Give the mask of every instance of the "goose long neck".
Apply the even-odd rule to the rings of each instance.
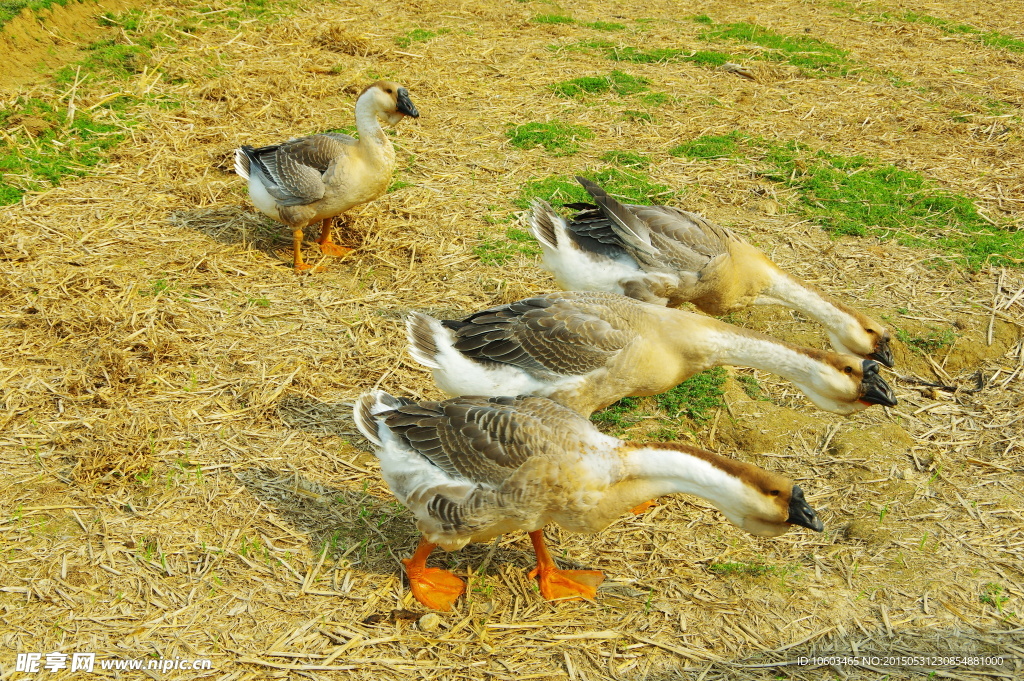
[[[810,384],[813,376],[821,372],[823,352],[798,347],[763,334],[738,327],[716,320],[708,320],[707,344],[711,355],[710,365],[729,365],[753,368],[776,374],[798,385]]]
[[[368,90],[361,95],[355,104],[355,113],[356,125],[359,135],[359,144],[364,145],[372,141],[383,146],[389,143],[378,118],[378,109],[375,103],[372,91]]]
[[[757,302],[761,304],[780,304],[800,312],[828,328],[840,328],[849,321],[849,315],[841,309],[831,300],[813,287],[779,270],[772,272],[770,285],[759,294]]]
[[[629,448],[624,457],[626,479],[636,481],[638,504],[650,495],[657,496],[673,493],[687,493],[703,498],[723,510],[730,506],[731,501],[742,496],[746,485],[740,477],[746,464],[702,450],[675,443],[650,443]]]

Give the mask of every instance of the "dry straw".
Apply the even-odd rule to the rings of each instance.
[[[970,196],[1001,223],[1022,224],[1020,133],[999,131],[1020,124],[1021,58],[920,23],[884,22],[816,3],[589,3],[341,2],[297,8],[270,24],[253,18],[187,33],[176,28],[193,17],[192,4],[163,0],[142,11],[150,29],[171,34],[174,43],[156,47],[139,83],[127,138],[103,167],[0,211],[0,463],[4,471],[0,494],[0,678],[10,678],[15,652],[96,652],[102,657],[212,658],[214,671],[180,678],[529,679],[818,679],[828,672],[797,663],[814,653],[1005,654],[1003,667],[890,667],[880,663],[834,669],[841,678],[905,678],[934,671],[946,679],[1018,678],[1022,675],[1024,402],[1024,278],[1018,268],[967,273],[935,252],[865,239],[833,239],[794,214],[792,196],[757,175],[754,160],[712,163],[667,154],[682,141],[737,130],[896,162]],[[470,580],[468,595],[434,632],[421,629],[398,562],[417,542],[410,516],[395,505],[349,418],[349,400],[375,385],[404,396],[439,397],[427,374],[405,355],[401,318],[410,308],[453,316],[554,288],[529,254],[515,252],[503,266],[483,265],[473,248],[504,241],[521,187],[534,178],[599,170],[612,149],[648,154],[651,178],[683,193],[675,201],[743,232],[793,273],[899,327],[896,409],[873,408],[848,420],[817,412],[789,385],[757,374],[770,401],[751,399],[730,379],[724,408],[690,439],[798,478],[830,530],[823,536],[797,530],[775,540],[751,539],[693,498],[669,498],[643,517],[626,517],[593,538],[550,530],[562,565],[602,569],[609,576],[595,603],[547,604],[526,575],[533,557],[521,535],[436,558]],[[359,251],[316,276],[298,277],[288,268],[286,236],[253,209],[229,163],[233,147],[351,125],[354,93],[378,75],[403,83],[424,116],[394,132],[403,187],[349,214],[342,239]],[[579,40],[600,38],[643,47],[702,48],[691,14],[707,11],[719,22],[749,21],[840,45],[868,67],[844,77],[814,78],[782,64],[768,68],[741,44],[733,50],[757,81],[683,62],[633,64],[566,49]],[[549,84],[619,68],[676,100],[654,109],[651,123],[622,114],[638,105],[611,93],[579,101],[558,97]],[[505,126],[535,121],[585,125],[595,134],[574,157],[509,146]],[[976,15],[971,3],[917,3],[916,10],[1011,34],[1024,6],[1015,1]],[[737,323],[821,347],[821,330],[781,309],[762,309],[734,316]],[[87,110],[113,93],[109,84],[82,82],[73,96],[77,111]],[[3,91],[7,104],[20,94],[55,99],[65,92],[42,81]],[[437,35],[399,46],[394,40],[417,28]],[[578,19],[573,25],[530,21],[555,12]],[[147,104],[143,94],[181,102],[179,109]],[[627,26],[611,33],[584,25],[598,20]],[[1004,101],[1010,114],[988,112],[980,102]],[[894,87],[885,73],[914,81],[917,87]]]

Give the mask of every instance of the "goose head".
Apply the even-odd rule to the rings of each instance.
[[[895,406],[897,402],[894,391],[879,373],[879,362],[854,355],[831,352],[821,352],[821,370],[810,373],[805,380],[793,380],[814,404],[822,409],[845,415],[860,411],[872,405]],[[821,351],[812,351],[816,354]]]
[[[793,525],[799,525],[819,532],[823,530],[824,525],[805,499],[802,489],[787,477],[761,469],[752,468],[749,474],[742,476],[743,486],[740,493],[731,497],[727,503],[714,503],[731,522],[746,531],[757,536],[771,537],[783,534]]]
[[[829,328],[828,334],[833,347],[839,352],[857,355],[876,361],[890,368],[894,367],[894,358],[890,346],[891,334],[887,328],[873,319],[853,309],[841,304],[836,305],[846,312],[845,324],[840,328]]]
[[[387,81],[378,81],[368,86],[360,95],[359,100],[369,99],[377,115],[383,117],[390,125],[395,125],[407,116],[418,118],[419,112],[411,100],[407,89],[393,82]]]

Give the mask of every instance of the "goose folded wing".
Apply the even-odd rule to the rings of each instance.
[[[410,446],[453,479],[497,488],[512,476],[537,450],[541,436],[536,432],[537,420],[528,413],[516,411],[516,401],[523,398],[501,397],[463,397],[442,402],[427,402],[403,406],[390,413],[386,421],[389,428],[403,438]]]
[[[301,154],[294,153],[294,145],[302,140],[298,140],[274,147],[269,147],[256,158],[262,175],[270,181],[266,185],[267,192],[282,206],[304,205],[320,200],[324,196],[326,189],[322,171],[304,162]]]
[[[565,375],[583,375],[606,365],[610,358],[631,343],[637,336],[607,308],[559,298],[557,294],[527,299],[476,314],[457,324],[455,348],[470,358],[513,365],[529,371],[547,371]]]
[[[348,153],[350,148],[355,142],[354,138],[338,133],[324,133],[296,139],[288,142],[282,146],[282,152],[299,164],[314,169],[323,175],[330,167],[339,157]]]
[[[728,242],[733,236],[731,232],[710,222],[695,214],[665,206],[630,206],[638,218],[648,227],[651,244],[657,249],[661,266],[686,271],[699,271],[715,258],[728,253]]]

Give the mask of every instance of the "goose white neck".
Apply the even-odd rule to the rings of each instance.
[[[827,328],[843,328],[851,321],[849,315],[812,287],[801,282],[783,272],[777,270],[772,272],[771,283],[757,298],[756,304],[780,304],[800,312],[813,319]]]
[[[802,387],[810,385],[815,377],[822,372],[823,364],[820,360],[800,351],[796,347],[763,334],[734,327],[723,322],[718,322],[710,335],[714,358],[713,365],[728,365],[754,368],[776,374]]]
[[[359,134],[359,141],[375,141],[382,144],[386,142],[387,138],[378,119],[378,110],[373,89],[369,89],[358,98],[355,107],[356,126]]]
[[[722,459],[740,467],[744,465],[707,452],[698,455],[681,449],[648,445],[629,450],[624,457],[626,476],[641,483],[643,490],[637,503],[651,496],[659,496],[672,493],[687,493],[703,498],[725,512],[739,499],[747,493],[747,485],[734,474],[713,463],[716,459]]]

